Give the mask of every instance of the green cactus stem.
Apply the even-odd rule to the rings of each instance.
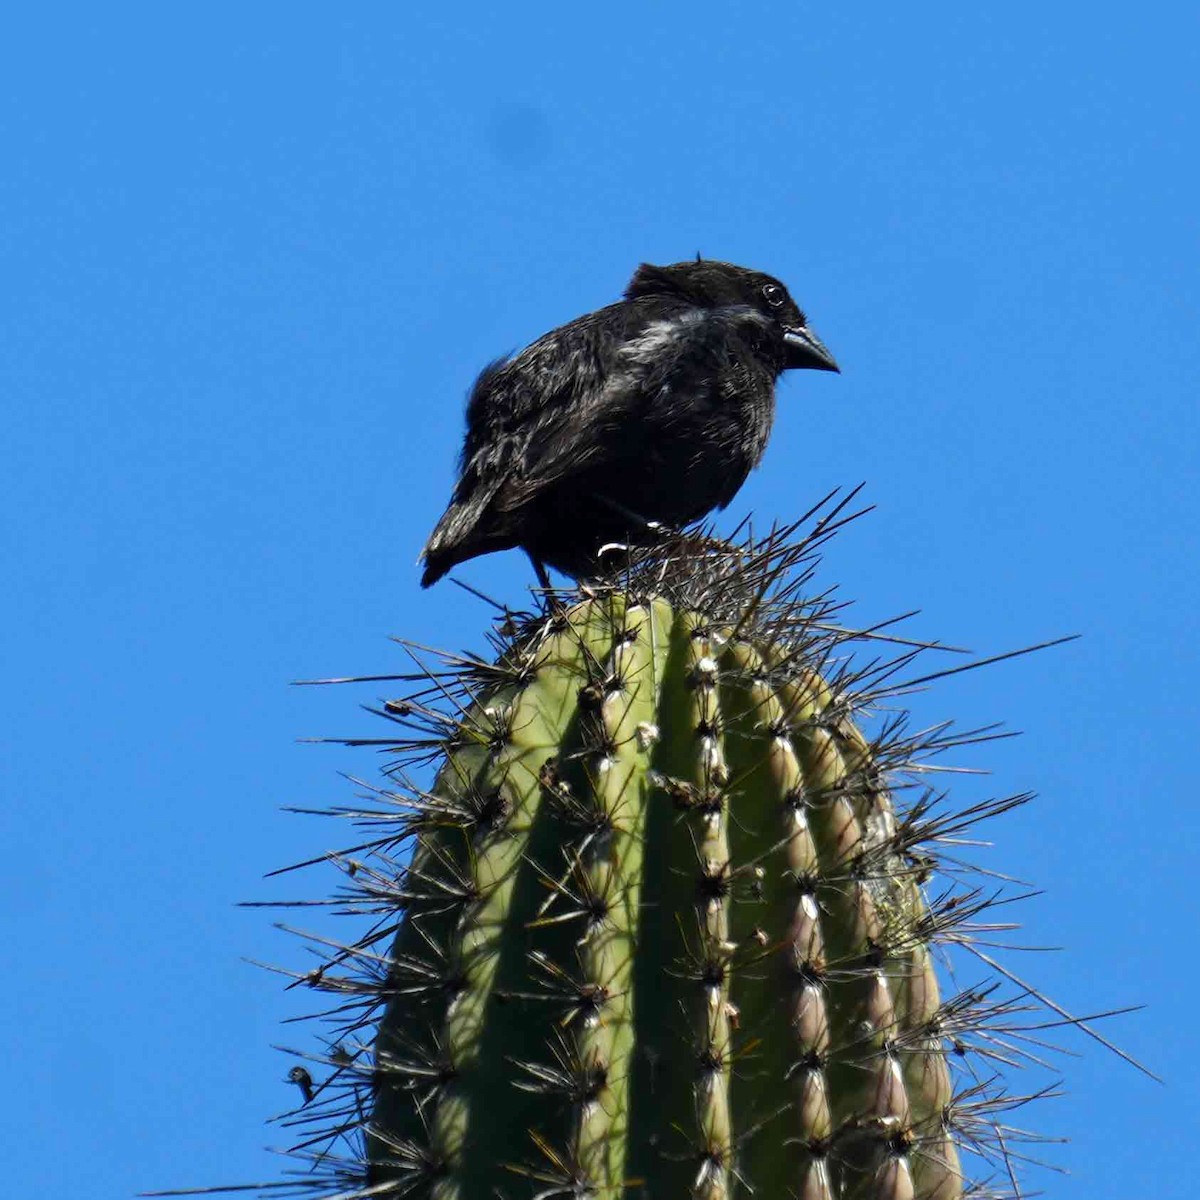
[[[533,613],[504,615],[493,638],[493,659],[446,656],[405,677],[409,694],[378,709],[395,731],[373,741],[390,759],[368,803],[339,813],[370,830],[354,850],[328,857],[345,874],[337,908],[373,917],[369,930],[348,945],[317,939],[324,964],[294,980],[328,997],[334,1037],[307,1060],[314,1086],[287,1120],[309,1173],[271,1194],[447,1200],[728,1200],[941,1200],[1018,1194],[1005,1111],[1029,1098],[1008,1093],[997,1069],[1033,1063],[1038,994],[994,980],[943,996],[936,970],[948,946],[969,954],[978,916],[1000,893],[972,882],[956,849],[953,874],[939,876],[942,852],[970,826],[1028,800],[1028,795],[985,801],[958,815],[925,782],[930,758],[995,732],[910,731],[890,708],[920,647],[893,637],[841,628],[832,597],[807,598],[818,547],[847,518],[844,500],[810,514],[809,523],[735,545],[685,535],[636,553],[610,578],[547,597]]]
[[[894,847],[897,819],[872,748],[795,646],[755,643],[736,628],[629,590],[602,590],[556,613],[507,654],[511,679],[481,693],[465,713],[432,792],[474,818],[422,828],[408,877],[414,883],[392,955],[391,997],[378,1034],[369,1181],[401,1191],[421,1185],[437,1200],[561,1190],[611,1200],[631,1194],[722,1200],[741,1191],[814,1200],[960,1196],[963,1174],[946,1114],[952,1095],[945,1047],[936,1030],[938,992],[922,935],[927,909],[907,858]],[[403,1048],[414,1046],[441,1077],[434,1088]]]

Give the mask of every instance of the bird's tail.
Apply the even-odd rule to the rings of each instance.
[[[421,555],[425,566],[420,580],[422,588],[428,588],[439,580],[456,565],[456,561],[446,556],[431,553],[427,551]]]

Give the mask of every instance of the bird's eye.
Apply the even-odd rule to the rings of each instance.
[[[768,303],[773,307],[781,306],[785,302],[786,296],[785,289],[779,285],[775,284],[768,284],[762,287],[762,293]]]

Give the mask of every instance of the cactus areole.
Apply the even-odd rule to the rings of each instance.
[[[499,620],[491,658],[423,655],[401,698],[381,706],[396,733],[373,740],[389,760],[369,803],[339,813],[372,830],[353,850],[327,856],[345,875],[335,906],[374,918],[369,932],[347,945],[315,938],[325,962],[295,981],[332,997],[327,1053],[305,1056],[315,1082],[287,1123],[300,1129],[308,1176],[273,1194],[476,1200],[594,1197],[598,1200],[934,1200],[1017,1194],[1003,1112],[1028,1098],[1008,1094],[996,1068],[1032,1060],[1014,1016],[1031,1008],[1028,990],[1005,999],[995,980],[943,995],[934,968],[947,944],[969,953],[974,921],[996,892],[973,883],[957,850],[948,876],[940,857],[970,824],[1022,803],[1027,795],[984,801],[956,814],[926,782],[930,756],[992,734],[910,730],[890,701],[912,681],[913,642],[842,627],[837,603],[809,588],[818,546],[848,517],[833,504],[798,526],[735,545],[687,535],[636,553],[610,579],[546,597],[533,612]]]

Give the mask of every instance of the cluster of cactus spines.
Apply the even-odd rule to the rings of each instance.
[[[931,756],[1000,734],[992,728],[957,734],[947,725],[912,733],[903,717],[880,715],[911,683],[904,670],[930,646],[839,625],[840,604],[808,592],[818,547],[847,517],[846,499],[810,514],[816,521],[732,544],[688,536],[633,553],[614,578],[546,596],[534,613],[503,615],[493,635],[494,660],[413,653],[407,696],[376,708],[396,732],[365,741],[389,756],[369,804],[335,811],[370,830],[354,849],[325,857],[344,873],[334,910],[372,916],[369,930],[348,945],[308,936],[322,963],[293,982],[331,997],[327,1052],[303,1055],[300,1104],[284,1118],[307,1172],[272,1193],[362,1197],[696,1200],[930,1200],[1019,1195],[1013,1145],[1027,1135],[1005,1125],[1005,1112],[1031,1098],[1006,1091],[1002,1071],[1041,1060],[1041,1030],[1072,1018],[1031,1016],[1043,998],[1004,975],[942,998],[936,967],[951,948],[994,962],[972,939],[1005,926],[979,920],[1004,889],[971,880],[957,849],[967,828],[1030,798],[1004,796],[956,814],[928,784]]]

